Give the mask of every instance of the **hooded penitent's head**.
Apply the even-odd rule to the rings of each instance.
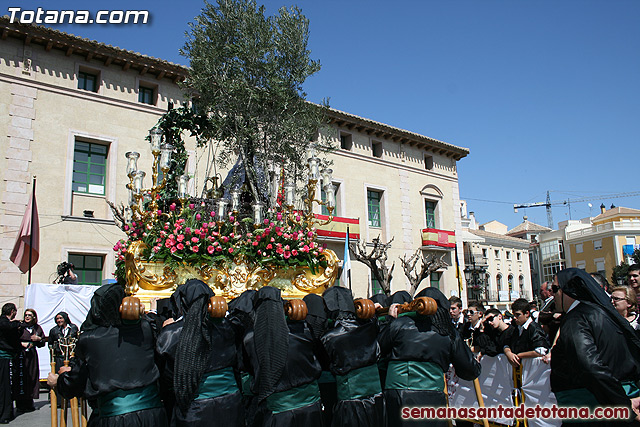
[[[356,314],[352,292],[346,288],[338,286],[334,286],[326,290],[323,294],[329,317],[334,320],[347,319],[356,319]]]
[[[390,303],[390,297],[383,293],[379,293],[374,295],[370,298],[374,304],[376,303],[380,304],[381,307],[389,307]]]
[[[121,319],[119,309],[125,294],[124,289],[119,283],[105,284],[96,290],[91,300],[91,306],[86,319],[80,328],[84,331],[91,330],[101,326],[103,327],[116,326],[121,325]],[[60,315],[64,317],[68,325],[70,323],[67,313],[62,312],[56,315]]]
[[[389,305],[394,304],[401,304],[412,301],[412,298],[410,294],[406,291],[398,291],[391,295],[389,302]]]
[[[207,284],[199,280],[193,279],[180,286],[171,296],[171,301],[175,315],[183,315],[183,323],[175,359],[175,367],[173,380],[177,405],[184,413],[195,396],[208,363],[208,356],[211,352],[211,344],[209,332],[206,326],[208,315],[207,309],[209,300],[214,294]]]
[[[170,299],[172,310],[175,316],[184,316],[194,302],[199,299],[205,297],[208,299],[214,295],[214,293],[209,286],[200,280],[194,279],[190,279],[176,289]]]
[[[439,289],[433,287],[429,287],[424,289],[416,295],[416,298],[423,297],[428,297],[434,299],[437,304],[436,314],[431,317],[431,320],[435,330],[441,335],[448,335],[453,339],[457,331],[451,321],[451,317],[449,312],[450,304],[449,300],[446,297]]]
[[[314,338],[319,339],[326,331],[328,327],[328,320],[327,309],[323,297],[316,294],[310,293],[303,298],[308,310],[308,312],[305,320]]]
[[[576,300],[590,302],[602,307],[607,314],[616,324],[626,337],[633,354],[640,355],[640,340],[628,321],[619,314],[616,310],[607,294],[591,276],[582,269],[574,268],[568,268],[558,272],[556,276],[558,281],[558,284],[563,293]],[[565,312],[569,307],[564,307]],[[556,307],[557,309],[563,307]]]

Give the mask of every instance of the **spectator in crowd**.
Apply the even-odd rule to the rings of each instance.
[[[24,329],[21,338],[22,347],[18,356],[14,360],[13,384],[14,386],[14,399],[16,402],[16,408],[19,413],[35,411],[34,400],[39,398],[39,361],[37,352],[37,348],[43,347],[46,344],[44,331],[38,323],[37,313],[32,309],[26,309],[24,313]]]
[[[10,375],[11,377],[11,361],[18,353],[22,347],[20,342],[20,338],[24,329],[24,324],[15,320],[17,312],[15,304],[11,303],[7,303],[3,305],[0,317],[0,424],[7,424],[14,418],[13,409],[13,404]]]
[[[611,287],[604,274],[603,274],[599,272],[593,272],[588,274],[592,275],[591,276],[600,286],[608,295],[611,291]]]
[[[475,340],[482,331],[482,319],[484,315],[485,309],[482,303],[475,301],[470,302],[466,313],[467,321],[464,326],[462,334],[462,338],[471,342],[472,347]]]
[[[559,328],[560,320],[560,313],[556,313],[553,291],[551,282],[544,282],[541,287],[540,294],[544,301],[543,302],[538,315],[538,322],[552,342],[555,337]]]
[[[636,293],[638,299],[637,303],[640,307],[640,264],[633,264],[628,268],[627,275],[627,285],[634,289]]]
[[[620,316],[604,291],[585,270],[570,268],[558,272],[554,284],[556,307],[564,313],[557,342],[553,348],[553,355],[551,359],[551,387],[557,399],[559,406],[620,407],[632,408],[630,398],[636,398],[640,393],[636,383],[640,377],[640,340],[627,320]],[[598,426],[620,425],[619,420],[598,420]],[[631,419],[635,418],[635,414],[630,410]]]
[[[637,330],[640,329],[638,322],[637,297],[635,291],[627,286],[619,286],[612,289],[611,300],[617,312],[623,317],[628,320],[633,328]]]
[[[514,301],[511,308],[513,312],[518,331],[504,349],[504,351],[510,363],[514,366],[519,366],[521,363],[521,359],[538,357],[546,355],[550,347],[549,341],[545,333],[538,324],[534,322],[530,315],[530,306],[526,299],[521,298]]]
[[[484,354],[493,357],[504,352],[505,347],[510,343],[513,338],[514,334],[517,334],[517,328],[516,326],[505,323],[501,312],[498,309],[492,308],[487,310],[483,321],[485,334],[491,339],[491,345],[488,345]]]
[[[453,323],[459,333],[462,333],[465,322],[465,317],[462,313],[462,301],[458,296],[453,296],[449,298],[450,306],[449,312]]]

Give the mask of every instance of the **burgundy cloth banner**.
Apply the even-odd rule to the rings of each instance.
[[[29,201],[21,224],[17,239],[9,259],[16,264],[22,273],[29,272],[29,255],[31,251],[31,266],[35,265],[39,258],[39,222],[36,202],[34,192]],[[31,234],[32,229],[33,233],[32,246],[30,246]]]

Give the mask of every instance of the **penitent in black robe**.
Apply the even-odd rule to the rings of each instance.
[[[334,327],[325,333],[321,339],[330,361],[330,370],[336,377],[336,382],[338,386],[338,400],[333,408],[332,427],[381,427],[386,426],[386,414],[384,400],[381,389],[377,363],[380,352],[377,340],[378,332],[377,322],[373,321],[360,322],[354,319],[341,319],[335,322]]]
[[[212,350],[208,357],[208,365],[204,376],[210,375],[212,387],[208,390],[208,397],[204,398],[195,397],[185,414],[178,407],[174,406],[170,425],[175,426],[209,426],[242,427],[244,423],[242,396],[238,386],[236,376],[238,356],[235,334],[230,322],[225,319],[210,319],[206,322]],[[159,335],[156,347],[159,363],[162,373],[161,385],[163,397],[173,393],[174,362],[184,322],[180,320],[164,327]],[[198,392],[203,392],[202,387]]]
[[[137,322],[108,327],[100,326],[82,333],[79,337],[75,352],[75,357],[71,363],[72,370],[61,374],[58,379],[58,390],[65,398],[84,397],[98,400],[98,409],[92,413],[90,423],[91,427],[167,427],[166,414],[157,393],[157,382],[160,375],[154,360],[155,337],[150,322],[144,318]],[[120,401],[120,408],[130,405],[134,399],[130,394],[138,391],[145,394],[144,404],[139,406],[147,408],[113,415],[114,410],[113,401]]]
[[[322,369],[314,352],[313,338],[307,325],[303,322],[288,321],[288,348],[285,368],[272,395],[260,402],[254,425],[258,427],[324,427],[322,415],[322,406],[316,380],[320,377]],[[255,385],[255,378],[260,378],[257,350],[254,344],[254,331],[250,331],[245,335],[244,342],[247,365],[254,379],[252,386],[253,393],[258,394]],[[314,402],[296,409],[286,410],[280,408],[273,410],[272,403],[284,402],[283,395],[297,390],[306,392],[305,396],[307,401],[312,392],[317,392],[317,399],[310,399]]]
[[[459,378],[471,381],[478,377],[481,369],[470,350],[464,343],[457,331],[453,330],[453,337],[439,334],[435,329],[430,317],[410,313],[394,320],[378,335],[383,356],[389,354],[389,365],[384,392],[387,408],[389,427],[402,426],[422,427],[427,426],[447,426],[447,420],[403,420],[401,411],[402,407],[445,407],[447,403],[444,387],[444,374],[452,363]],[[402,378],[393,373],[397,368],[397,372],[409,372],[408,378]]]
[[[600,306],[590,302],[583,301],[563,316],[560,328],[560,335],[552,350],[551,367],[551,389],[555,393],[560,406],[603,406],[630,407],[630,401],[622,384],[636,383],[640,377],[640,367],[620,329]],[[598,420],[598,425],[616,425],[611,421]]]

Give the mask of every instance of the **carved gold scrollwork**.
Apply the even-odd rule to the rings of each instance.
[[[233,261],[220,265],[204,265],[197,267],[186,266],[174,271],[166,265],[143,260],[142,255],[147,247],[142,241],[132,242],[125,257],[127,293],[140,296],[145,301],[154,297],[166,297],[180,284],[190,278],[199,278],[208,284],[217,295],[227,298],[235,298],[247,289],[258,289],[267,285],[279,287],[284,298],[299,298],[309,293],[321,293],[333,284],[337,276],[339,259],[333,251],[325,250],[320,258],[326,262],[326,267],[317,267],[314,275],[308,267],[283,268],[256,264],[242,256],[236,257]]]

